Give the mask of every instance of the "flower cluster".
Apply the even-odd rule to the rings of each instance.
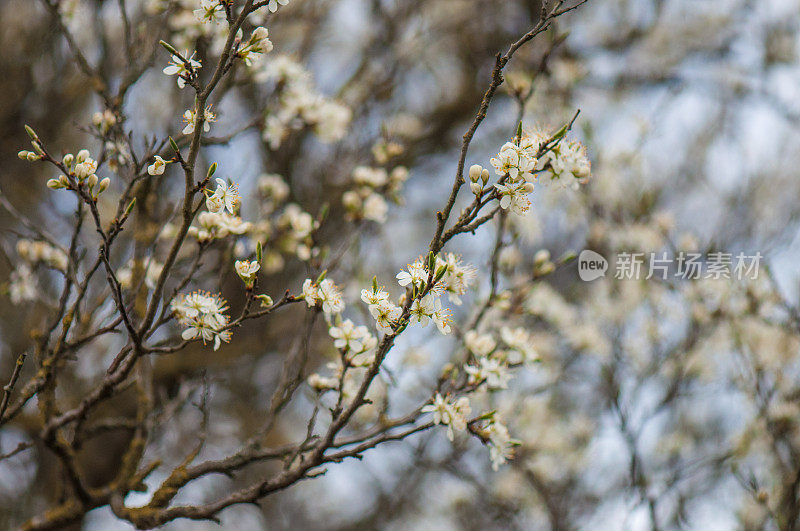
[[[508,368],[504,361],[496,357],[487,355],[477,358],[477,365],[466,365],[465,370],[469,376],[469,384],[479,386],[485,384],[489,390],[504,389],[508,387],[508,383],[511,378]]]
[[[584,183],[591,176],[591,165],[585,148],[580,142],[570,139],[564,139],[548,150],[538,159],[535,170],[542,172],[554,182],[558,182],[566,187],[576,188],[580,184]],[[526,137],[529,143],[537,149],[551,137],[545,131],[539,130]]]
[[[384,224],[388,210],[388,206],[385,197],[390,196],[395,202],[399,202],[398,194],[408,176],[408,170],[402,166],[397,166],[390,173],[382,168],[359,166],[354,169],[352,176],[354,188],[343,193],[342,202],[345,207],[348,220],[369,220]]]
[[[257,186],[261,200],[259,204],[260,216],[250,227],[248,239],[237,244],[235,251],[237,257],[246,257],[255,252],[258,243],[262,244],[264,254],[261,265],[266,272],[273,273],[283,269],[285,262],[285,256],[295,256],[301,260],[306,261],[319,254],[320,250],[315,246],[314,233],[319,226],[319,221],[295,203],[284,203],[289,195],[289,188],[283,178],[276,174],[265,174],[258,177]]]
[[[183,340],[202,339],[203,343],[213,341],[214,351],[218,349],[222,342],[229,342],[231,337],[231,331],[225,329],[229,322],[229,317],[224,313],[228,307],[226,301],[219,295],[201,291],[197,291],[188,295],[182,295],[172,301],[171,307],[180,324],[187,328],[181,333]]]
[[[494,185],[499,195],[501,208],[508,209],[517,214],[522,215],[528,211],[531,203],[527,195],[533,191],[533,182],[535,178],[533,172],[538,162],[536,156],[538,147],[531,142],[527,141],[527,137],[523,137],[518,144],[513,142],[508,142],[502,146],[498,154],[490,160],[496,174],[502,176],[501,181]]]
[[[231,234],[238,235],[243,235],[252,229],[252,223],[243,221],[240,217],[238,217],[223,211],[217,213],[211,212],[201,212],[197,217],[198,227],[193,226],[189,228],[189,235],[195,237],[200,242],[224,238]]]
[[[284,210],[278,218],[277,223],[278,228],[284,232],[285,236],[281,242],[281,247],[287,252],[295,254],[299,258],[304,261],[309,259],[314,255],[316,250],[313,245],[312,233],[319,227],[319,222],[310,214],[302,210],[297,204],[291,203]]]
[[[283,202],[288,198],[290,191],[289,187],[285,181],[280,175],[274,174],[262,174],[258,179],[257,184],[259,192],[264,200],[267,213],[274,211],[275,207]]]
[[[590,172],[590,163],[583,146],[578,141],[559,138],[544,149],[547,142],[554,139],[545,131],[540,129],[533,132],[523,134],[514,142],[506,142],[495,157],[490,160],[496,174],[501,177],[494,187],[500,200],[500,208],[509,209],[516,214],[523,215],[528,212],[531,203],[527,196],[533,191],[538,172],[545,172],[551,180],[560,182],[567,186],[575,187],[588,179]],[[485,190],[489,177],[488,171],[477,164],[469,168],[470,188],[476,196],[481,197]],[[545,152],[539,156],[540,150]]]
[[[68,263],[68,258],[66,254],[63,250],[43,241],[38,241],[26,239],[21,239],[17,241],[16,248],[17,252],[22,259],[32,265],[42,263],[54,269],[61,271],[66,271]]]
[[[471,414],[471,409],[468,398],[464,396],[454,400],[449,396],[444,397],[438,392],[434,398],[433,403],[425,406],[420,410],[424,413],[430,412],[433,413],[433,420],[434,424],[442,424],[447,426],[447,435],[450,441],[454,440],[455,431],[464,431],[467,426],[467,417]]]
[[[100,180],[96,174],[98,167],[97,161],[92,158],[88,150],[84,149],[79,151],[76,157],[68,153],[61,159],[64,166],[69,173],[76,181],[79,189],[84,188],[92,198],[97,199],[98,196],[107,189],[111,180],[107,177]],[[72,189],[73,187],[69,179],[66,175],[62,175],[55,179],[51,179],[47,181],[47,186],[52,189]]]
[[[501,465],[507,462],[513,455],[515,447],[521,444],[521,441],[511,438],[508,428],[505,425],[499,418],[497,414],[492,414],[489,419],[488,424],[483,427],[481,431],[481,436],[486,444],[489,448],[491,461],[493,470],[497,471]]]
[[[331,142],[341,139],[344,135],[352,117],[352,111],[347,107],[320,94],[313,85],[310,74],[298,63],[283,54],[274,57],[256,74],[255,79],[260,82],[272,82],[280,91],[277,106],[266,110],[265,123],[262,135],[264,140],[274,151],[278,148],[291,131],[311,127],[317,136],[324,142]]]
[[[315,282],[310,279],[306,279],[303,284],[302,290],[303,294],[302,297],[306,302],[309,307],[314,307],[321,308],[328,320],[332,315],[341,313],[345,307],[342,293],[332,280],[324,278]]]
[[[26,263],[21,263],[11,272],[9,280],[9,296],[13,304],[18,304],[25,301],[31,301],[36,299],[38,293],[32,269]]]
[[[237,56],[244,60],[248,67],[252,66],[260,56],[273,50],[273,44],[268,37],[268,30],[263,27],[256,27],[249,40],[237,51]]]
[[[96,112],[92,117],[92,123],[101,134],[105,135],[117,122],[117,117],[111,109],[106,109],[102,112]]]
[[[437,270],[443,267],[446,267],[444,275],[440,280],[441,286],[450,301],[457,305],[461,304],[461,296],[465,294],[477,275],[477,271],[475,267],[470,264],[463,263],[458,255],[449,252],[444,254],[444,258],[437,257],[436,262]]]
[[[368,331],[367,327],[363,326],[357,326],[349,319],[338,322],[336,325],[329,328],[329,334],[334,340],[334,346],[338,349],[347,357],[348,363],[354,366],[370,366],[374,358],[372,351],[377,347],[377,340],[375,336]]]

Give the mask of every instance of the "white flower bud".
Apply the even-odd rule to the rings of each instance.
[[[110,183],[110,178],[106,177],[100,181],[95,192],[95,197],[96,197],[107,189]]]
[[[98,178],[96,174],[92,174],[88,177],[87,181],[87,185],[90,189],[94,188],[97,184],[98,182]]]
[[[549,250],[545,249],[541,249],[535,253],[534,258],[534,263],[537,265],[541,265],[550,260],[550,254]]]
[[[68,187],[69,185],[69,180],[66,175],[62,175],[64,174],[60,175],[58,179],[60,183],[61,183],[63,187]]]
[[[59,189],[64,188],[63,184],[57,179],[49,179],[46,184],[48,188],[55,190]]]
[[[36,154],[37,153],[29,152],[27,154],[27,160],[31,162],[37,161],[41,159],[41,156]]]
[[[22,160],[27,160],[28,155],[30,152],[26,150],[23,150],[18,152],[18,158]]]
[[[485,186],[488,182],[490,175],[488,169],[483,169],[481,173],[481,180]]]
[[[72,164],[74,160],[74,156],[72,154],[68,153],[66,154],[65,154],[62,160],[63,164],[69,168]]]
[[[476,182],[472,182],[471,184],[470,182],[470,188],[474,195],[480,195],[482,191],[482,187],[480,183]]]
[[[469,169],[469,177],[472,182],[476,182],[480,177],[483,170],[483,169],[480,165],[474,164],[476,165],[472,165]]]
[[[267,28],[263,27],[257,27],[253,32],[251,39],[253,42],[262,40],[268,38],[268,32]]]
[[[90,157],[90,154],[88,150],[84,149],[83,149],[79,151],[77,155],[76,160],[78,163],[82,163],[85,160]]]

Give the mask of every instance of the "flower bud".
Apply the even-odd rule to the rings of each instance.
[[[63,156],[62,160],[63,164],[67,167],[71,166],[74,160],[74,156],[72,154],[68,153]]]
[[[100,181],[95,192],[95,197],[96,197],[107,189],[110,183],[110,178],[106,177]],[[92,175],[96,177],[94,174]]]
[[[28,155],[30,152],[26,150],[23,150],[18,152],[18,158],[22,160],[27,160]]]
[[[61,182],[57,179],[49,179],[46,184],[48,188],[50,188],[54,190],[60,189],[64,187]]]
[[[26,124],[24,127],[31,140],[38,140],[38,136],[32,128]]]
[[[41,156],[36,154],[37,153],[29,152],[27,154],[27,159],[30,163],[31,162],[37,161],[41,159]]]
[[[545,249],[541,249],[535,253],[534,258],[534,262],[536,265],[540,265],[550,260],[550,254],[549,250]]]
[[[96,174],[92,174],[88,177],[87,181],[87,185],[90,189],[94,188],[97,184],[98,182],[98,178]]]
[[[482,187],[480,183],[476,182],[471,182],[470,187],[471,191],[476,195],[480,195],[482,191]]]
[[[273,299],[270,296],[263,294],[256,296],[256,300],[257,299],[261,301],[261,306],[264,307],[271,307],[274,303]]]
[[[479,165],[475,164],[477,165],[472,165],[469,169],[469,177],[472,182],[476,182],[479,178],[481,175],[483,168]]]
[[[490,177],[490,173],[489,173],[488,169],[483,169],[480,176],[483,183],[485,185],[487,184]]]
[[[60,175],[58,179],[60,183],[61,183],[63,187],[68,187],[69,185],[69,180],[66,175],[62,175],[64,174]]]
[[[555,266],[556,265],[551,262],[547,262],[538,267],[537,273],[540,275],[546,275],[551,273],[555,270]]]
[[[253,42],[260,41],[268,37],[268,32],[267,28],[263,27],[257,27],[252,34],[251,41]]]
[[[79,151],[77,155],[76,160],[78,163],[82,163],[85,160],[90,157],[90,154],[88,150],[84,149],[83,149]]]

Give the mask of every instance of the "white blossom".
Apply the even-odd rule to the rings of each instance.
[[[485,356],[477,358],[478,365],[466,365],[465,370],[469,376],[469,383],[473,385],[486,383],[484,384],[490,389],[506,389],[511,376],[506,365],[498,359],[491,357]]]
[[[166,165],[170,163],[159,156],[155,155],[155,160],[152,164],[148,166],[148,174],[152,176],[162,175],[164,173]]]
[[[388,180],[388,173],[382,168],[375,168],[364,166],[358,166],[353,171],[353,181],[358,184],[365,185],[375,188],[381,187],[387,184]]]
[[[334,346],[339,349],[357,353],[361,352],[364,348],[363,341],[371,336],[365,326],[356,326],[349,318],[336,326],[329,327],[329,335],[334,338]]]
[[[241,203],[241,197],[238,190],[238,185],[233,182],[229,184],[224,179],[216,178],[217,187],[214,193],[206,198],[206,205],[209,212],[218,213],[224,208],[232,215],[236,215]]]
[[[512,182],[507,185],[495,184],[495,188],[497,189],[500,196],[500,206],[504,209],[509,209],[516,214],[523,215],[529,210],[531,203],[527,195],[533,191],[533,184],[525,181]]]
[[[331,315],[341,313],[345,307],[342,293],[332,280],[328,279],[324,279],[317,284],[310,279],[305,279],[303,286],[303,297],[309,307],[320,307],[326,315],[326,317],[330,317]]]
[[[423,326],[427,326],[430,319],[436,311],[435,300],[434,296],[430,293],[419,299],[414,300],[410,309],[410,318],[412,323],[416,322]]]
[[[73,172],[78,181],[82,182],[92,175],[94,175],[98,168],[98,163],[90,157],[90,153],[86,149],[79,151],[75,159],[76,163]]]
[[[513,451],[514,447],[520,444],[520,441],[511,438],[507,428],[495,415],[491,422],[484,430],[488,438],[487,444],[489,448],[491,461],[493,470],[497,471],[501,465],[513,456]]]
[[[220,296],[201,291],[197,291],[188,295],[183,295],[173,300],[171,304],[173,312],[182,326],[186,327],[181,335],[184,340],[202,339],[203,343],[212,342],[214,350],[218,349],[222,342],[229,342],[231,337],[231,331],[223,329],[229,324],[229,317],[224,313],[228,307],[224,299]]]
[[[523,328],[516,328],[502,327],[500,331],[500,336],[502,340],[507,346],[520,354],[523,362],[528,362],[536,360],[538,356],[536,351],[532,344],[529,333]]]
[[[488,334],[481,334],[474,330],[469,330],[464,335],[464,342],[467,348],[474,354],[480,357],[489,355],[496,349],[496,342],[492,336]]]
[[[211,23],[218,24],[225,20],[225,13],[224,8],[219,0],[200,0],[201,8],[195,9],[193,13],[198,20],[203,23]]]
[[[460,397],[454,403],[449,397],[443,397],[441,394],[437,393],[432,404],[424,406],[420,411],[433,413],[433,420],[434,424],[443,424],[448,427],[447,436],[453,442],[455,431],[464,431],[467,426],[467,416],[471,413],[471,409],[468,397]]]
[[[405,287],[411,284],[418,287],[422,285],[427,281],[429,274],[422,259],[417,259],[416,261],[408,265],[406,270],[401,270],[396,276],[399,285]]]
[[[379,304],[384,301],[388,301],[389,293],[380,288],[376,287],[372,289],[361,289],[361,300],[370,305],[374,305]]]
[[[186,78],[201,67],[201,61],[194,58],[195,51],[189,54],[188,51],[183,54],[184,59],[176,55],[172,55],[171,59],[167,66],[163,69],[163,73],[167,75],[177,75],[177,84],[180,89],[184,88],[186,84]]]
[[[260,56],[273,50],[273,44],[268,37],[268,32],[267,28],[261,27],[256,27],[249,40],[238,52],[238,56],[243,59],[248,67],[253,65]]]
[[[252,288],[255,280],[256,274],[260,270],[260,265],[257,261],[237,260],[234,265],[236,272],[248,288]]]
[[[393,331],[392,325],[402,314],[402,309],[391,302],[387,300],[383,300],[376,304],[370,305],[369,310],[371,314],[376,321],[376,326],[379,331],[386,333],[392,333]]]
[[[268,4],[267,5],[268,10],[272,13],[275,13],[277,10],[279,5],[284,6],[288,4],[290,0],[269,0]]]
[[[49,267],[61,271],[66,271],[68,264],[68,258],[66,253],[62,249],[55,247],[49,243],[44,241],[34,241],[26,239],[21,239],[17,241],[16,248],[17,252],[21,258],[31,264],[43,263]]]
[[[369,195],[363,203],[363,218],[380,223],[384,223],[387,217],[388,207],[387,202],[379,195],[374,193]]]
[[[11,272],[9,287],[9,295],[12,303],[19,304],[25,301],[31,301],[37,298],[37,293],[36,283],[33,277],[33,273],[28,265],[23,263],[19,265],[16,269]]]
[[[197,219],[199,227],[192,226],[189,230],[189,235],[195,237],[200,241],[205,241],[224,238],[230,234],[241,235],[251,231],[253,226],[250,222],[245,222],[239,217],[231,215],[223,211],[218,212],[202,212],[198,215]]]
[[[186,125],[182,131],[183,135],[189,135],[194,133],[196,112],[194,109],[189,109],[184,112],[183,118]],[[216,121],[216,114],[212,111],[209,105],[204,111],[203,132],[210,132],[210,124]]]

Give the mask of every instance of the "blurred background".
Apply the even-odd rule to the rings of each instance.
[[[518,110],[513,93],[532,91],[522,114],[524,127],[557,129],[581,109],[571,135],[583,142],[592,161],[592,179],[579,190],[537,185],[528,217],[514,219],[500,258],[508,303],[495,320],[526,327],[542,362],[522,372],[508,390],[487,397],[522,443],[513,461],[493,472],[484,446],[466,438],[451,444],[439,429],[369,451],[364,459],[335,464],[325,475],[266,498],[260,506],[231,507],[221,514],[223,527],[234,529],[795,529],[800,523],[800,338],[797,318],[800,193],[800,2],[793,0],[590,0],[518,52],[466,160],[489,167],[489,159],[515,133]],[[542,4],[526,0],[293,0],[265,22],[276,49],[263,59],[266,77],[301,64],[319,94],[353,111],[345,134],[330,140],[310,125],[271,135],[269,118],[281,88],[237,71],[213,103],[218,116],[199,166],[219,162],[218,175],[241,183],[244,219],[257,219],[266,207],[258,201],[265,173],[283,176],[290,201],[316,216],[326,203],[331,211],[318,236],[319,249],[350,245],[333,276],[353,302],[374,275],[390,286],[395,273],[425,250],[452,183],[462,136],[474,117],[497,54],[535,24]],[[0,190],[19,211],[66,239],[74,206],[43,186],[52,169],[16,158],[28,143],[22,124],[31,124],[52,152],[107,151],[107,160],[126,156],[100,144],[92,116],[112,105],[125,117],[121,127],[141,151],[155,137],[178,136],[192,96],[161,71],[169,58],[156,44],[160,37],[198,52],[205,66],[214,64],[214,35],[192,35],[182,20],[196,7],[190,0],[121,2],[131,16],[136,64],[148,67],[120,101],[105,101],[77,65],[46,4],[27,0],[0,1]],[[153,361],[161,421],[146,454],[172,464],[181,460],[200,417],[194,401],[199,381],[210,388],[211,411],[206,459],[229,454],[258,426],[295,333],[302,332],[303,308],[293,307],[242,328],[217,353],[199,344]],[[762,253],[759,281],[625,281],[608,276],[590,284],[578,280],[576,264],[555,260],[588,247],[610,257],[621,251]],[[452,353],[452,341],[432,332],[403,335],[386,363],[382,409],[395,415],[414,407],[428,395]],[[0,463],[0,527],[9,528],[53,505],[61,497],[62,474],[48,450],[36,446]],[[57,6],[86,56],[112,89],[125,82],[132,63],[121,46],[124,30],[116,1],[69,0]],[[356,166],[381,163],[373,147],[391,142],[403,147],[385,167],[406,166],[410,176],[381,224],[352,221],[341,201]],[[4,292],[0,309],[0,377],[4,383],[54,298],[53,278],[41,274],[38,300],[17,304]],[[111,336],[76,352],[58,399],[74,405],[104,372],[122,339]],[[123,425],[96,432],[79,456],[96,485],[113,477],[130,434]],[[470,304],[486,295],[494,229],[488,226],[447,246],[484,273],[454,321],[465,320]],[[207,258],[195,288],[221,291],[236,313],[244,296],[228,258],[241,250],[220,247]],[[278,243],[267,249],[276,265],[261,277],[261,289],[277,299],[287,289],[298,291],[308,266]],[[305,385],[269,435],[275,445],[303,438],[315,395]],[[19,258],[15,242],[32,234],[0,208],[0,283],[7,287]],[[270,469],[256,467],[237,479],[215,476],[192,482],[176,502],[201,501]],[[0,453],[9,452],[39,428],[35,403],[0,432]],[[155,233],[159,214],[173,209],[183,185],[178,169],[170,167],[150,210]],[[323,326],[316,326],[309,369],[323,371],[335,353]],[[76,529],[131,529],[106,508],[90,512]],[[91,421],[133,415],[129,401],[122,395]],[[538,273],[533,255],[544,248],[558,265],[551,274]],[[178,521],[166,529],[214,529],[217,525]],[[121,246],[115,265],[124,267],[130,256]],[[130,495],[128,505],[147,502],[145,493]],[[370,320],[352,303],[353,319]],[[164,480],[157,470],[147,485]]]

